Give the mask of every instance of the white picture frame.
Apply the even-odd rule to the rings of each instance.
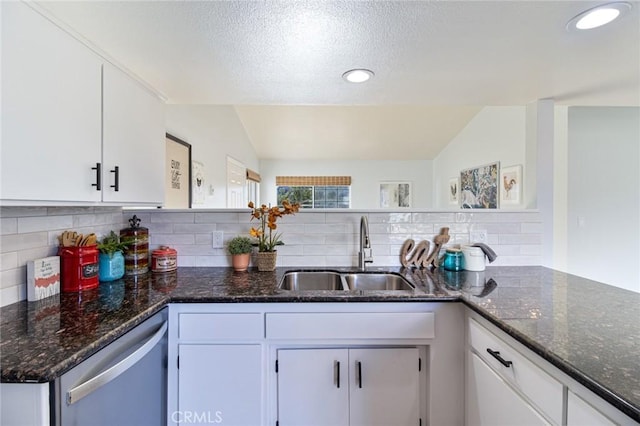
[[[455,205],[459,205],[459,178],[458,177],[454,178],[449,179],[447,191],[449,204]]]
[[[412,186],[411,182],[403,181],[395,181],[391,182],[380,182],[379,187],[379,204],[381,208],[410,208],[412,205]]]
[[[517,165],[513,166],[505,167],[501,169],[500,178],[500,205],[517,205],[522,203],[523,183],[522,165]]]

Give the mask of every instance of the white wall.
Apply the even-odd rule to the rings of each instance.
[[[232,106],[198,105],[166,105],[166,131],[192,145],[192,160],[203,163],[205,171],[205,203],[200,205],[194,205],[195,208],[226,208],[226,156],[228,155],[244,164],[248,168],[258,171],[259,165],[257,155],[235,111]]]
[[[448,188],[450,179],[458,177],[461,170],[499,161],[502,168],[514,165],[525,165],[526,123],[526,106],[507,106],[505,107],[484,107],[467,125],[442,151],[433,161],[434,183],[433,190],[436,208],[455,208],[455,204],[449,204]],[[524,180],[523,196],[527,197],[528,183]],[[524,205],[510,205],[511,208],[521,209]]]
[[[432,160],[392,161],[352,160],[328,160],[324,161],[316,160],[299,161],[277,160],[260,160],[261,184],[261,202],[275,204],[276,198],[275,176],[352,176],[351,192],[352,196],[352,208],[361,209],[372,209],[379,208],[379,183],[385,181],[408,181],[412,183],[412,208],[427,208],[432,207]]]
[[[570,107],[568,118],[568,199],[567,254],[568,272],[640,293],[640,170],[640,107]]]

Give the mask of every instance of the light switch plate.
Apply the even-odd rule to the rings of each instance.
[[[486,230],[473,230],[475,231],[470,231],[470,242],[471,244],[478,243],[482,243],[487,244],[488,242],[488,235]]]
[[[213,243],[212,248],[223,248],[224,246],[224,235],[223,231],[215,230],[217,231],[213,231]]]

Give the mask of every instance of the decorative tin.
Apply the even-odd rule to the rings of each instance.
[[[167,246],[162,246],[158,249],[152,251],[152,262],[151,266],[152,272],[166,272],[175,271],[177,268],[177,251],[174,249]]]
[[[61,258],[61,270],[62,292],[76,292],[96,288],[99,284],[99,276],[98,250],[96,245],[85,246],[59,247],[58,254]]]

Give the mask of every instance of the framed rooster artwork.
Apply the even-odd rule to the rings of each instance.
[[[523,187],[522,180],[522,165],[517,165],[515,166],[505,167],[501,169],[500,178],[500,205],[516,205],[521,203],[522,199],[522,191]]]

